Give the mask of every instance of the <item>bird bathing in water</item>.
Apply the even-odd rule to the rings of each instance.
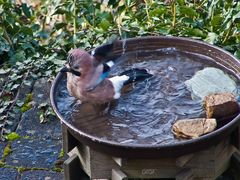
[[[146,69],[134,68],[125,71],[116,76],[108,77],[110,72],[115,63],[114,61],[110,61],[103,63],[103,59],[112,51],[114,44],[115,43],[111,43],[104,46],[97,48],[90,54],[86,51],[82,49],[74,49],[69,52],[67,64],[65,66],[61,71],[63,73],[67,72],[67,88],[70,95],[76,98],[82,102],[89,102],[95,104],[102,104],[110,102],[115,99],[121,98],[120,97],[123,86],[137,81],[143,80],[152,76]]]

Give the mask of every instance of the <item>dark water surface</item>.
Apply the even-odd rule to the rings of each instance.
[[[57,105],[58,109],[69,123],[83,132],[99,138],[125,144],[169,144],[180,141],[171,134],[171,126],[176,120],[186,118],[195,118],[204,116],[204,112],[200,101],[192,101],[191,94],[186,88],[184,82],[192,77],[198,71],[210,66],[217,67],[212,62],[212,60],[202,56],[182,52],[178,52],[174,49],[162,49],[162,50],[151,52],[138,52],[130,54],[123,58],[123,62],[112,73],[117,74],[125,70],[135,67],[146,68],[150,70],[154,75],[153,77],[144,81],[135,83],[123,89],[120,99],[111,104],[110,108],[107,113],[103,112],[106,106],[100,106],[88,104],[78,104],[68,93],[66,87],[66,79],[61,83],[57,93]]]

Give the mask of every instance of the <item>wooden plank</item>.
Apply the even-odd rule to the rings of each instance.
[[[158,167],[176,167],[176,158],[161,158],[157,159],[123,159],[119,160],[118,158],[118,165],[120,165],[122,169],[132,169],[130,168],[139,169],[145,169],[147,165],[147,169],[148,168],[154,169],[154,168],[158,169]],[[116,163],[116,158],[115,161]]]
[[[145,169],[125,169],[123,170],[126,175],[130,178],[175,178],[175,176],[180,169],[178,169],[175,167],[168,167],[164,166],[152,169],[147,167],[147,165],[146,165]]]
[[[182,167],[188,162],[190,162],[188,161],[194,157],[194,154],[188,154],[190,155],[185,155],[180,157],[176,159],[176,166],[181,167]]]
[[[73,136],[72,135],[68,130],[66,125],[62,124],[62,130],[63,144],[63,148],[64,152],[68,153],[69,152],[75,147],[78,145],[79,141]]]
[[[237,130],[233,131],[233,133],[231,135],[231,141],[234,146],[239,150],[240,150],[240,125],[235,129]]]
[[[231,164],[234,166],[235,170],[236,168],[239,173],[239,178],[240,176],[240,152],[238,151],[237,151],[233,153],[231,157]]]
[[[112,173],[112,169],[114,168],[118,168],[118,166],[112,158],[112,157],[107,155],[93,150],[89,147],[80,143],[79,144],[79,145],[72,150],[72,151],[67,154],[71,155],[75,154],[79,157],[82,167],[82,168],[91,179],[111,179]]]
[[[112,157],[108,155],[94,150],[90,148],[89,149],[90,160],[91,178],[96,179],[111,179],[112,175],[112,169],[118,169],[118,165],[116,163],[112,158]]]
[[[173,178],[177,177],[179,179],[182,177],[191,177],[191,171],[195,178],[209,179],[213,179],[227,167],[229,162],[228,158],[229,159],[234,148],[229,144],[229,140],[224,140],[224,141],[205,150],[188,155],[177,158],[144,159],[129,159],[112,157],[108,155],[94,150],[85,145],[78,143],[78,146],[68,153],[70,155],[76,154],[79,158],[80,163],[82,166],[81,168],[88,174],[91,179],[111,179],[113,175],[121,179],[121,175],[115,170],[120,168],[124,173],[124,174],[130,178]],[[192,170],[187,172],[181,170],[184,169],[190,169]],[[113,172],[112,169],[115,169]]]
[[[215,169],[213,168],[194,168],[196,169],[192,169],[194,174],[194,176],[197,180],[197,178],[202,179],[210,179],[214,180],[215,173]]]
[[[222,174],[223,172],[227,170],[230,164],[230,160],[232,155],[236,150],[237,149],[233,146],[229,144],[228,146],[223,147],[221,152],[218,154],[216,154],[215,169],[215,176],[216,178]]]
[[[112,157],[115,162],[121,167],[124,166],[125,162],[126,164],[127,159],[125,159],[117,157]]]
[[[215,156],[218,157],[219,155],[220,154],[221,154],[223,149],[229,146],[231,146],[230,138],[225,138],[227,139],[223,139],[217,146],[216,144],[215,151]]]
[[[177,174],[175,179],[178,180],[193,180],[194,179],[193,170],[191,169],[184,169],[182,170]]]
[[[90,158],[89,147],[81,144],[80,142],[79,145],[73,149],[67,154],[70,156],[77,155],[80,161],[81,165],[81,167],[88,176],[91,177],[91,171],[90,162]]]
[[[201,168],[199,169],[207,168],[214,169],[215,163],[215,159],[214,152],[206,154],[204,153],[196,153],[193,157],[193,158],[188,161],[184,166],[186,168]]]
[[[63,165],[64,169],[64,179],[67,180],[80,180],[78,179],[85,180],[89,180],[89,176],[88,178],[85,173],[82,171],[79,159],[77,155],[75,153],[74,155],[70,157],[65,161]]]
[[[127,180],[128,179],[126,174],[121,171],[122,170],[116,169],[112,169],[112,178],[110,179],[115,180]]]

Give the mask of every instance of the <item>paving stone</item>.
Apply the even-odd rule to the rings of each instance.
[[[50,171],[38,170],[34,170],[30,171],[27,171],[23,172],[21,177],[20,180],[34,180],[32,179],[37,180],[62,180],[64,179],[63,174],[64,173]]]
[[[62,144],[60,140],[42,139],[41,140],[37,139],[24,139],[22,138],[13,142],[11,147],[13,152],[6,158],[6,163],[7,165],[18,166],[28,167],[33,168],[31,167],[44,168],[53,168],[55,162],[58,158],[58,156],[61,150]]]
[[[23,101],[26,99],[27,94],[31,93],[32,89],[33,89],[34,81],[30,76],[26,78],[26,81],[30,82],[27,84],[23,83],[20,90],[19,91],[18,100]]]
[[[1,169],[0,167],[0,179],[3,180],[13,180],[18,179],[19,175],[20,176],[16,169],[12,168],[6,168],[2,167]]]
[[[61,126],[60,122],[56,117],[52,117],[48,122],[44,123],[40,123],[39,117],[38,114],[38,109],[36,108],[32,108],[24,113],[16,131],[20,136],[26,136],[26,135],[31,137],[44,138],[61,139]]]
[[[21,111],[18,107],[17,108],[15,104],[14,108],[15,110],[13,111],[15,112],[11,111],[15,116],[13,117],[9,117],[8,119],[10,123],[11,124],[7,124],[3,127],[5,128],[11,132],[15,131],[21,119],[22,112]]]
[[[3,151],[7,144],[6,142],[1,142],[0,140],[0,160],[3,154]]]
[[[24,136],[28,135],[28,136],[40,138],[45,137],[43,138],[61,139],[61,126],[59,120],[55,117],[51,116],[48,122],[41,124],[39,119],[38,110],[38,105],[42,103],[48,103],[50,106],[50,101],[49,94],[51,86],[51,85],[47,80],[46,78],[41,78],[35,82],[32,93],[33,95],[33,100],[35,103],[34,108],[31,109],[23,113],[21,120],[16,131],[19,135]]]
[[[4,75],[0,74],[0,91],[2,91],[3,86],[7,80],[9,75],[7,74],[2,74]]]
[[[47,103],[50,105],[50,100],[49,96],[50,96],[51,83],[46,80],[48,79],[44,78],[40,78],[42,79],[37,80],[34,85],[33,90],[33,99],[36,104]]]
[[[16,116],[12,117],[10,116],[8,119],[10,123],[11,124],[6,124],[5,127],[6,129],[11,131],[11,132],[15,131],[21,119],[22,112],[20,108],[16,105],[14,105],[13,110],[12,108],[11,113],[15,115]],[[28,84],[30,85],[23,84],[19,90],[18,99],[19,102],[24,102],[24,101],[26,98],[27,94],[29,94],[32,90],[33,84],[33,80],[29,78],[25,79],[32,83]]]

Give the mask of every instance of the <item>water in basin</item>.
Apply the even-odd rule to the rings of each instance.
[[[201,100],[192,100],[190,91],[189,93],[184,82],[192,77],[198,71],[206,67],[217,67],[212,60],[207,57],[178,51],[170,48],[152,52],[148,51],[135,52],[130,54],[126,54],[122,61],[124,62],[119,64],[111,74],[114,75],[133,67],[146,68],[153,72],[154,76],[146,80],[132,84],[124,88],[122,92],[122,96],[117,100],[111,103],[108,111],[104,112],[106,106],[102,106],[87,104],[78,104],[73,97],[70,97],[66,88],[66,79],[62,80],[57,91],[57,108],[64,118],[71,124],[83,132],[95,137],[124,144],[137,144],[141,145],[150,144],[171,144],[180,141],[174,137],[171,131],[172,124],[179,119],[204,117],[204,113]]]

